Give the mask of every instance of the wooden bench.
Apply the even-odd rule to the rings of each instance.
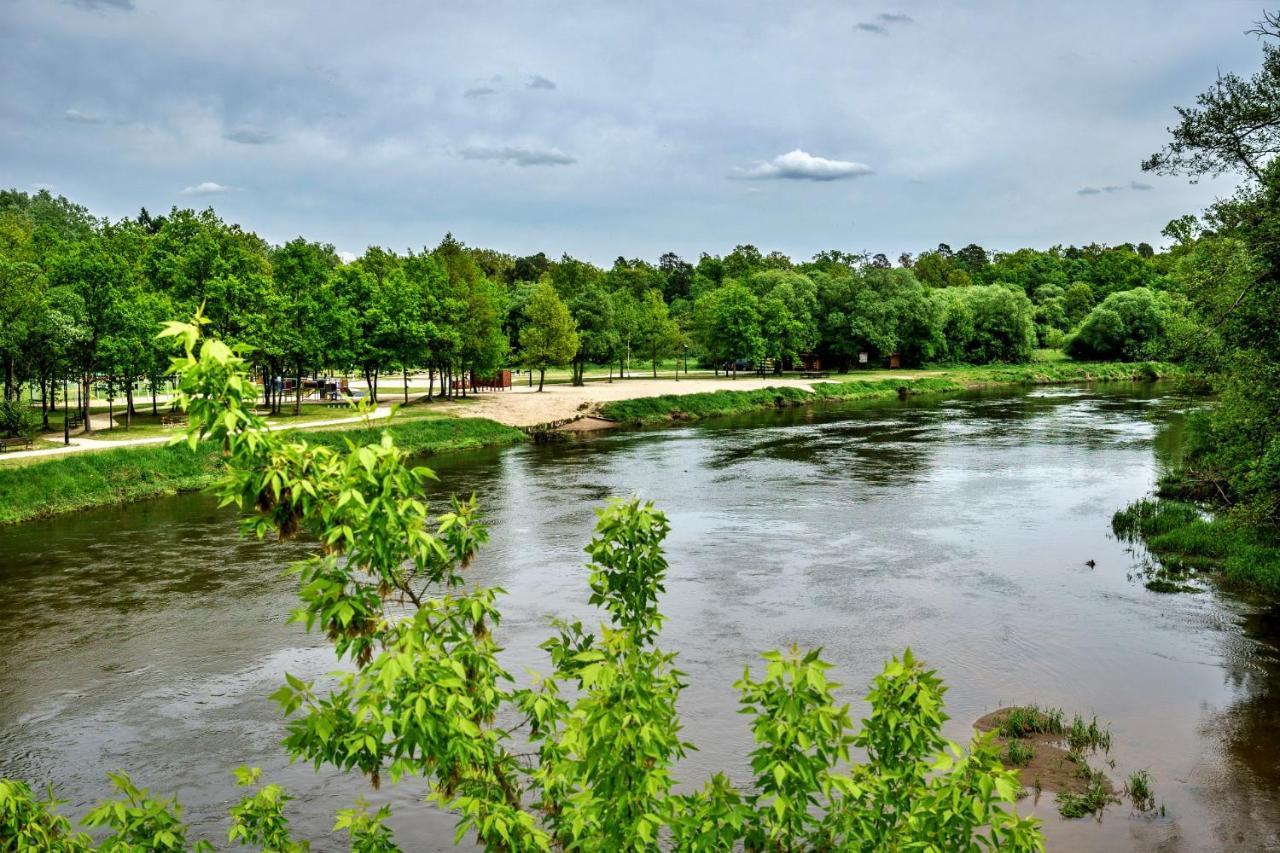
[[[81,415],[69,415],[66,420],[66,427],[68,430],[81,428],[83,421]]]
[[[33,445],[32,438],[20,437],[14,437],[0,438],[0,452],[6,452],[13,448],[19,448],[25,450],[32,449]]]
[[[187,417],[185,413],[171,414],[163,415],[161,419],[162,426],[167,427],[184,426],[187,422]]]
[[[829,373],[825,371],[804,371],[800,374],[802,378],[809,379],[821,379],[828,378]]]

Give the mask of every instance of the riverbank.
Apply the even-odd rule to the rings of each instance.
[[[522,429],[592,413],[622,423],[648,424],[830,402],[885,398],[906,394],[945,393],[985,387],[1119,380],[1147,380],[1178,375],[1179,369],[1169,364],[1043,362],[1023,366],[963,367],[850,374],[837,380],[806,380],[787,377],[683,380],[628,379],[576,388],[561,385],[542,393],[524,390],[476,395],[464,401],[430,403],[431,416],[414,420],[407,409],[403,420],[384,426],[302,431],[307,440],[335,443],[347,438],[357,441],[375,441],[385,427],[390,429],[398,444],[415,453],[427,454],[515,443],[527,439]],[[222,467],[214,452],[151,443],[54,456],[15,467],[0,467],[0,524],[9,524],[85,509],[203,488],[216,478]]]
[[[923,371],[873,379],[844,378],[807,384],[771,384],[748,390],[719,389],[712,392],[657,396],[607,402],[599,407],[599,414],[612,420],[640,424],[651,424],[674,420],[687,420],[833,401],[848,401],[931,393],[947,393],[986,387],[1102,381],[1146,381],[1182,375],[1181,369],[1174,365],[1154,362],[1132,363],[1090,363],[1056,362],[1022,366],[968,367]]]
[[[0,468],[0,526],[92,508],[202,489],[212,483],[224,469],[217,449],[203,446],[192,452],[186,445],[148,445],[122,447],[53,458],[16,467]],[[522,431],[482,418],[443,417],[405,421],[355,429],[297,432],[298,436],[311,442],[337,446],[346,438],[361,444],[376,440],[387,429],[400,447],[416,454],[430,454],[518,443],[528,438]]]
[[[1112,522],[1113,532],[1123,541],[1142,544],[1160,563],[1146,583],[1147,588],[1160,592],[1197,591],[1187,582],[1199,573],[1212,573],[1236,588],[1274,595],[1280,594],[1280,541],[1274,534],[1239,523],[1228,517],[1209,515],[1194,503],[1166,498],[1152,498],[1138,501],[1115,513]]]

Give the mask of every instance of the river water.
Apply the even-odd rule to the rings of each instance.
[[[745,784],[751,740],[731,684],[759,652],[792,644],[823,646],[857,718],[865,685],[888,657],[910,646],[948,681],[949,736],[967,741],[973,719],[1004,704],[1037,702],[1097,716],[1113,727],[1117,786],[1130,769],[1150,768],[1165,817],[1134,816],[1126,805],[1112,806],[1101,820],[1062,821],[1048,796],[1021,805],[1045,817],[1050,850],[1274,849],[1280,847],[1279,622],[1266,607],[1208,589],[1199,594],[1163,595],[1148,591],[1134,573],[1144,560],[1109,535],[1110,513],[1150,490],[1161,465],[1176,454],[1187,401],[1153,385],[1008,391],[804,410],[439,458],[433,462],[449,489],[478,493],[493,537],[474,569],[476,580],[508,589],[499,636],[511,672],[548,668],[538,648],[552,616],[597,620],[588,607],[581,549],[591,534],[594,508],[609,496],[636,493],[659,504],[673,523],[662,647],[679,650],[690,685],[681,702],[686,735],[701,748],[679,767],[679,778],[696,783],[720,768]],[[293,583],[280,570],[307,547],[239,540],[236,519],[203,495],[187,495],[0,529],[0,609],[5,641],[0,668],[0,774],[54,786],[77,816],[106,790],[105,772],[122,768],[155,791],[178,794],[197,835],[223,841],[234,766],[254,763],[294,792],[293,823],[323,850],[343,849],[331,816],[361,794],[396,807],[395,825],[405,850],[449,850],[452,820],[416,803],[422,788],[410,782],[372,794],[362,781],[287,763],[278,745],[284,724],[268,696],[287,671],[311,678],[334,668],[327,645],[284,621],[293,606]]]

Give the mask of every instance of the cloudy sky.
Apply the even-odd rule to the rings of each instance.
[[[0,185],[30,190],[44,185],[111,217],[204,205],[275,242],[303,235],[357,254],[370,242],[399,249],[432,245],[449,229],[466,242],[521,254],[566,252],[607,264],[618,254],[654,258],[663,251],[724,253],[743,241],[804,258],[819,250],[917,251],[942,241],[1000,249],[1068,243],[1158,241],[1163,223],[1231,191],[1231,179],[1200,183],[1143,175],[1138,164],[1164,142],[1175,104],[1190,103],[1220,69],[1251,73],[1259,63],[1258,41],[1244,32],[1259,12],[1258,1],[1045,3],[918,0],[842,3],[667,0],[356,2],[347,0],[0,0]]]

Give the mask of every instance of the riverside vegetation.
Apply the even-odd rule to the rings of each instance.
[[[1186,353],[1187,366],[1209,380],[1218,395],[1217,404],[1190,419],[1184,462],[1161,479],[1156,501],[1144,501],[1116,514],[1113,525],[1120,536],[1142,540],[1161,561],[1161,571],[1148,585],[1162,592],[1194,589],[1183,580],[1193,570],[1221,570],[1233,584],[1274,594],[1280,591],[1280,162],[1273,157],[1280,143],[1280,13],[1267,13],[1253,31],[1262,41],[1262,67],[1251,79],[1223,73],[1192,107],[1179,109],[1180,119],[1167,146],[1144,163],[1144,168],[1164,174],[1209,175],[1236,173],[1244,179],[1234,195],[1219,200],[1199,218],[1189,216],[1171,226],[1168,232],[1182,244],[1189,306],[1203,332]]]
[[[289,675],[274,697],[289,718],[285,749],[296,758],[366,776],[372,784],[417,779],[428,790],[428,800],[458,816],[458,834],[490,850],[610,849],[747,850],[862,849],[1030,850],[1044,847],[1036,821],[1016,814],[1017,775],[1003,768],[991,735],[977,735],[967,751],[941,737],[944,686],[909,653],[889,661],[869,692],[870,713],[856,733],[818,651],[767,652],[760,672],[746,670],[737,685],[755,739],[750,787],[740,788],[719,773],[692,794],[674,794],[674,764],[693,746],[681,740],[676,702],[686,683],[673,655],[656,645],[663,618],[658,607],[667,568],[662,546],[669,525],[653,504],[616,500],[599,510],[596,534],[588,545],[590,601],[602,609],[607,622],[596,631],[577,623],[555,623],[555,634],[544,643],[552,671],[519,688],[497,661],[501,589],[468,585],[464,570],[487,536],[475,520],[476,502],[454,499],[448,510],[433,517],[418,495],[432,472],[411,466],[392,438],[337,448],[266,430],[247,402],[254,392],[243,360],[221,341],[200,337],[200,317],[165,331],[182,343],[183,355],[173,361],[190,416],[187,444],[210,443],[229,460],[216,489],[224,502],[247,511],[246,531],[313,538],[318,550],[291,568],[298,577],[300,606],[293,619],[328,636],[345,670],[326,688]],[[91,811],[84,823],[99,830],[99,849],[204,850],[209,842],[189,839],[176,801],[155,797],[121,773],[112,779],[117,794]],[[0,781],[0,835],[12,849],[90,850],[94,843],[23,782]],[[229,842],[270,850],[306,850],[288,831],[288,793],[241,767],[236,782],[250,791],[230,811]],[[398,850],[386,822],[390,811],[358,804],[335,817],[356,851]],[[865,751],[866,763],[849,763],[853,746]]]

